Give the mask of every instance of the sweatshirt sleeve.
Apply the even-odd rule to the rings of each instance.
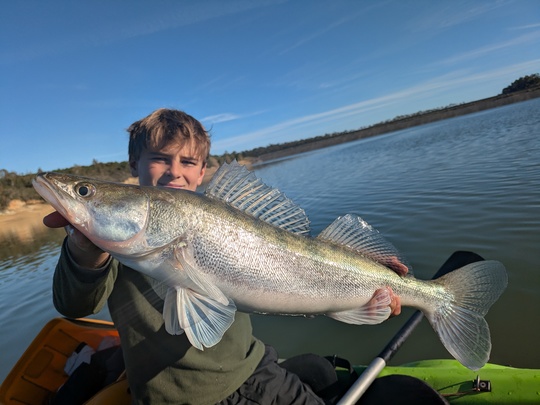
[[[118,270],[118,262],[110,258],[101,269],[90,269],[79,266],[71,257],[67,245],[67,237],[62,246],[60,256],[53,278],[53,302],[56,309],[64,316],[75,318],[87,316],[99,312],[104,306],[109,296],[112,291]]]

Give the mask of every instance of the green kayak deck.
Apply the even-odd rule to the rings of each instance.
[[[451,403],[460,404],[540,404],[540,369],[523,369],[491,364],[487,364],[478,371],[472,371],[464,367],[458,362],[454,360],[425,360],[410,363],[399,366],[388,366],[381,372],[380,377],[391,375],[405,375],[417,378],[425,382],[442,395]],[[361,374],[366,366],[354,366],[357,373]]]

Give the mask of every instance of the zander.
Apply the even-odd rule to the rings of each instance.
[[[489,328],[483,317],[506,288],[507,276],[504,266],[497,261],[482,261],[465,266],[433,281],[415,280],[410,267],[407,276],[401,277],[391,269],[403,266],[405,262],[399,252],[375,230],[358,216],[348,215],[339,218],[315,238],[309,237],[309,222],[304,211],[277,190],[271,188],[242,166],[235,162],[221,166],[203,195],[184,190],[118,184],[64,174],[42,173],[34,179],[34,187],[53,207],[96,245],[124,264],[155,279],[155,291],[163,291],[164,305],[163,313],[166,330],[172,334],[186,333],[191,344],[200,349],[217,344],[233,321],[236,311],[289,315],[324,315],[350,324],[378,324],[390,316],[388,286],[400,297],[402,304],[422,310],[449,352],[466,367],[479,370],[488,360],[491,347]],[[377,305],[367,304],[375,293]]]

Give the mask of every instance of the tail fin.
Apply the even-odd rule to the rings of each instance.
[[[499,297],[507,286],[507,274],[503,265],[496,261],[482,261],[467,265],[443,276],[433,282],[443,285],[448,292],[450,298],[444,302],[434,311],[426,315],[429,321],[439,336],[443,344],[452,355],[465,366],[473,370],[478,370],[488,361],[491,349],[491,344],[489,328],[484,318],[490,307]]]

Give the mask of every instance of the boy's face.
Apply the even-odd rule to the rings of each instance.
[[[141,154],[139,160],[130,162],[131,172],[134,177],[139,177],[139,184],[145,186],[161,186],[196,191],[197,186],[201,184],[206,170],[206,165],[203,166],[204,160],[200,157],[194,155],[192,145],[184,145],[181,149],[174,145],[170,145],[162,149],[154,151],[144,149]]]

